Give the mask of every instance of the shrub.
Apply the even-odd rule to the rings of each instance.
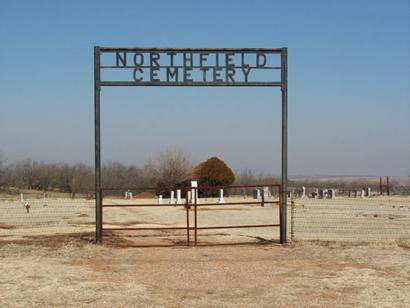
[[[230,185],[235,181],[235,176],[231,168],[226,165],[223,161],[216,157],[212,157],[207,160],[197,165],[194,170],[194,175],[198,180],[200,185],[205,186],[217,186]],[[216,192],[212,192],[213,195]],[[207,195],[204,191],[203,193]]]

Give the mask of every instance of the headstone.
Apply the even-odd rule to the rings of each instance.
[[[271,193],[269,189],[269,187],[264,187],[263,190],[263,192],[262,192],[265,199],[269,199],[271,197]]]
[[[187,191],[187,198],[189,203],[190,203],[192,199],[191,198],[191,191]]]
[[[196,181],[191,181],[191,188],[192,186],[191,193],[191,203],[195,203],[195,196],[196,198],[197,203],[198,201],[198,190],[194,188],[197,188],[198,186],[198,182]]]
[[[316,189],[315,192],[315,197],[313,198],[319,198],[319,189]]]
[[[129,190],[125,192],[125,199],[127,200],[131,200],[132,198],[132,192]]]
[[[292,198],[292,193],[290,190],[287,194],[288,198]]]
[[[23,193],[20,193],[20,198],[22,203],[24,203],[24,197]]]
[[[182,200],[181,199],[181,191],[182,190],[178,189],[176,191],[176,202],[177,204],[181,204]]]
[[[324,192],[321,188],[318,192],[318,195],[319,199],[323,199],[324,197]]]
[[[364,198],[365,196],[365,191],[363,188],[361,191],[360,197]]]
[[[223,189],[220,189],[219,192],[219,198],[218,203],[222,203],[226,202],[224,200],[224,196]]]
[[[335,190],[333,189],[329,189],[328,192],[328,198],[332,199],[332,201],[335,197]]]
[[[371,189],[372,188],[368,187],[366,189],[366,197],[370,197],[371,193]]]
[[[306,195],[306,189],[303,185],[302,187],[301,198],[304,199]]]
[[[174,198],[175,200],[174,195],[174,191],[171,191],[170,194],[170,204],[174,204],[175,202],[175,201]]]
[[[158,197],[158,204],[162,204],[163,198],[162,194],[161,196],[160,194]]]

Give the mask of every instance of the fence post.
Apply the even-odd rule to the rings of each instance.
[[[294,222],[295,216],[294,218],[295,214],[295,203],[292,199],[291,204],[291,231],[290,229],[291,242],[294,242]]]
[[[99,208],[99,244],[102,244],[103,240],[103,204],[104,192],[102,188],[100,190]]]
[[[190,246],[190,232],[189,215],[189,210],[190,204],[189,206],[188,190],[184,188],[186,200],[185,204],[186,210],[186,214],[187,232],[187,246]]]
[[[194,235],[195,247],[197,244],[197,201],[198,203],[197,197],[199,193],[198,190],[198,188],[195,188],[194,193],[195,191],[194,198]]]

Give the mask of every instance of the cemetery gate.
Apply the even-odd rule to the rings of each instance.
[[[95,149],[95,186],[96,208],[96,243],[101,243],[102,215],[101,153],[100,112],[101,87],[124,86],[196,86],[215,87],[278,87],[281,91],[281,136],[281,174],[280,197],[280,243],[287,243],[287,83],[287,48],[145,48],[101,47],[95,46],[94,51],[94,99]]]

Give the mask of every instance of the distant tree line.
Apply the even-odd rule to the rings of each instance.
[[[198,180],[201,186],[244,185],[279,184],[281,179],[264,173],[257,173],[247,168],[235,174],[223,161],[216,157],[211,158],[194,166],[187,155],[179,150],[170,150],[160,154],[156,157],[147,161],[142,167],[118,162],[105,162],[102,167],[102,183],[104,187],[116,188],[139,187],[158,187],[157,192],[166,194],[169,187],[182,186],[190,186],[190,180]],[[18,161],[14,163],[8,163],[5,157],[0,155],[0,188],[13,187],[19,189],[30,189],[44,191],[54,191],[70,193],[73,197],[77,194],[91,194],[94,190],[94,167],[81,163],[74,164],[60,163],[48,163],[27,159]],[[344,180],[327,180],[313,178],[304,180],[289,180],[289,188],[313,187],[318,188],[334,188],[342,190],[350,190],[371,187],[373,191],[379,188],[378,180],[370,181],[353,179],[348,181]],[[231,193],[250,194],[252,189],[231,190]],[[396,181],[390,180],[391,187],[397,185]]]
[[[56,191],[70,193],[73,197],[79,193],[87,194],[93,192],[94,188],[94,168],[82,163],[73,164],[63,163],[48,163],[27,159],[18,161],[14,163],[7,164],[5,157],[0,157],[0,188],[11,187],[22,189],[29,189],[47,191]],[[154,159],[150,160],[142,167],[116,162],[107,162],[102,165],[102,183],[104,187],[116,188],[158,186],[163,185],[172,186],[185,180],[192,167],[188,157],[181,151],[168,151],[161,154]]]

